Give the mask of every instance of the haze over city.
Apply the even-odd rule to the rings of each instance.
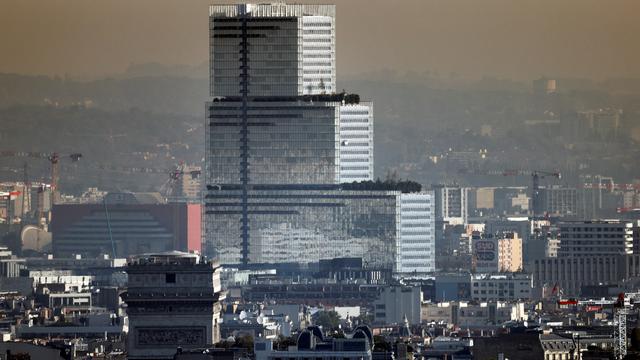
[[[351,0],[336,2],[340,16],[336,17],[338,73],[343,77],[383,70],[426,72],[437,72],[444,77],[453,75],[469,78],[488,76],[526,80],[544,75],[558,77],[579,77],[599,80],[615,77],[640,77],[640,44],[636,39],[640,26],[635,15],[640,11],[640,3],[633,0],[608,1],[586,0],[530,0],[518,1],[498,0],[476,1],[406,0],[401,2],[376,0]],[[61,1],[19,1],[7,0],[0,14],[0,41],[3,55],[0,59],[0,71],[5,73],[38,74],[93,78],[122,73],[130,64],[155,63],[196,66],[208,61],[206,13],[201,12],[210,2],[201,0],[178,2],[170,0],[107,1],[103,2],[77,0]]]

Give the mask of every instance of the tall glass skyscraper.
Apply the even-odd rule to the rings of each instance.
[[[290,5],[278,3],[271,4],[216,5],[210,7],[210,93],[212,100],[207,103],[206,159],[205,238],[203,249],[207,255],[217,256],[222,264],[281,263],[310,263],[324,259],[347,256],[362,257],[369,266],[399,269],[396,264],[400,234],[400,191],[343,189],[341,184],[373,180],[373,115],[371,103],[359,101],[359,96],[336,92],[335,59],[335,5]]]
[[[275,3],[269,4],[216,5],[210,7],[209,15],[210,33],[210,59],[211,79],[210,88],[211,96],[240,96],[245,94],[252,97],[261,96],[296,96],[306,94],[328,94],[335,93],[335,5],[310,5]]]

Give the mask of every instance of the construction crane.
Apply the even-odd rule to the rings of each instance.
[[[34,152],[3,151],[0,151],[0,157],[23,157],[45,159],[51,164],[51,203],[52,205],[58,202],[59,198],[59,191],[58,187],[59,181],[59,166],[61,160],[68,159],[73,162],[78,162],[83,155],[79,153],[63,154],[55,152],[50,153]]]
[[[184,196],[182,193],[182,189],[179,189],[178,187],[184,179],[185,176],[188,176],[192,179],[198,179],[201,174],[201,170],[191,170],[187,171],[184,162],[180,162],[175,169],[171,170],[169,174],[169,181],[164,185],[166,188],[165,194],[168,199],[173,196],[173,200],[178,200],[181,195]]]
[[[627,315],[630,315],[633,309],[634,303],[638,303],[640,299],[640,293],[619,293],[617,300],[613,305],[614,309],[614,351],[615,359],[624,359],[627,354]]]
[[[184,162],[179,162],[174,168],[168,169],[141,167],[124,167],[107,165],[93,164],[88,165],[87,168],[93,168],[97,170],[125,173],[154,174],[164,174],[168,176],[162,185],[160,186],[159,191],[167,200],[177,200],[182,195],[179,186],[186,175],[192,179],[200,178],[201,170],[197,169],[193,170],[187,170],[187,167]]]
[[[592,311],[601,311],[606,307],[612,306],[613,323],[614,358],[618,360],[624,359],[627,354],[627,343],[628,339],[627,332],[627,316],[631,314],[633,309],[634,303],[638,303],[640,299],[640,293],[620,293],[616,299],[592,299],[588,300],[566,299],[559,298],[557,302],[558,306],[583,306],[587,312]]]
[[[546,177],[554,177],[561,180],[561,172],[554,172],[538,170],[507,170],[503,172],[503,176],[523,176],[521,175],[531,176],[532,181],[531,192],[531,214],[534,219],[538,218],[541,214],[541,210],[540,187],[540,180]]]

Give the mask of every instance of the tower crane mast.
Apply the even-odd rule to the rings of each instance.
[[[540,217],[542,212],[542,205],[540,193],[540,180],[546,177],[554,177],[561,180],[561,172],[555,172],[539,170],[507,170],[503,172],[503,176],[521,176],[523,175],[531,177],[531,214],[534,219]]]
[[[64,159],[68,159],[72,162],[77,162],[82,158],[82,154],[78,153],[62,154],[55,152],[48,153],[40,152],[3,151],[0,151],[0,157],[34,158],[39,159],[45,159],[51,164],[50,172],[51,180],[51,203],[52,205],[58,202],[60,197],[59,194],[59,170],[60,162]]]

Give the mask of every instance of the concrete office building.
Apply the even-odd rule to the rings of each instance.
[[[20,276],[20,271],[25,268],[25,259],[19,258],[15,255],[6,247],[0,245],[0,278],[12,278]]]
[[[638,275],[638,255],[604,255],[600,256],[568,257],[551,258],[534,260],[527,270],[532,273],[535,288],[547,287],[552,288],[558,286],[566,296],[575,296],[579,295],[583,286],[590,285],[605,285],[618,284],[629,277]]]
[[[201,199],[202,184],[201,177],[202,168],[200,166],[186,165],[181,169],[182,173],[181,176],[176,177],[178,182],[177,187],[181,193],[173,195],[178,196],[180,201],[186,201],[192,203],[199,203]]]
[[[637,244],[640,240],[634,237],[634,229],[639,227],[640,222],[613,220],[596,220],[590,221],[561,222],[559,225],[560,231],[560,246],[558,250],[558,257],[577,257],[600,256],[608,256],[630,254],[634,253],[634,244]]]
[[[527,314],[524,306],[524,302],[518,302],[510,303],[498,301],[490,301],[488,302],[473,303],[465,302],[458,302],[453,320],[455,325],[461,328],[496,328],[509,321],[521,321],[527,319]]]
[[[535,288],[547,287],[552,288],[556,285],[568,296],[579,296],[584,286],[597,286],[606,285],[621,286],[628,279],[640,277],[640,254],[616,255],[573,257],[562,257],[536,260],[528,266],[527,271],[533,274]]]
[[[478,301],[503,301],[526,300],[532,299],[533,279],[530,274],[522,273],[515,273],[513,274],[476,274],[471,276],[470,286],[471,290],[471,299]]]
[[[422,322],[432,323],[433,322],[446,324],[450,327],[473,328],[494,328],[500,326],[504,323],[510,321],[519,321],[525,319],[527,315],[525,309],[523,302],[511,302],[511,303],[496,301],[473,303],[462,301],[455,302],[422,303]]]
[[[126,343],[128,359],[172,359],[178,347],[186,349],[200,348],[220,341],[220,322],[221,302],[226,297],[220,286],[220,267],[217,263],[203,261],[198,255],[178,252],[144,255],[133,259],[126,267],[128,278],[128,289],[121,296],[126,303],[129,320],[129,335]]]
[[[540,194],[542,209],[544,213],[547,213],[552,216],[577,216],[578,212],[578,193],[577,188],[558,186],[549,187],[540,189]]]
[[[523,270],[523,242],[517,233],[505,233],[498,237],[498,268],[500,272],[517,272]]]
[[[374,312],[374,323],[382,325],[403,324],[405,317],[410,324],[420,324],[422,296],[420,287],[388,286],[382,288],[377,299],[373,302]]]
[[[583,133],[587,130],[591,133],[588,135],[595,135],[603,139],[608,139],[612,140],[617,139],[621,128],[621,120],[623,112],[622,110],[609,108],[604,109],[590,110],[578,112],[582,121],[579,131]]]
[[[467,300],[471,298],[470,280],[472,276],[468,273],[454,273],[450,274],[440,273],[435,276],[435,295],[432,300],[439,302],[455,300]]]
[[[467,224],[468,214],[468,188],[458,186],[440,185],[435,185],[433,188],[435,192],[436,208],[436,218],[450,225],[463,225]]]

